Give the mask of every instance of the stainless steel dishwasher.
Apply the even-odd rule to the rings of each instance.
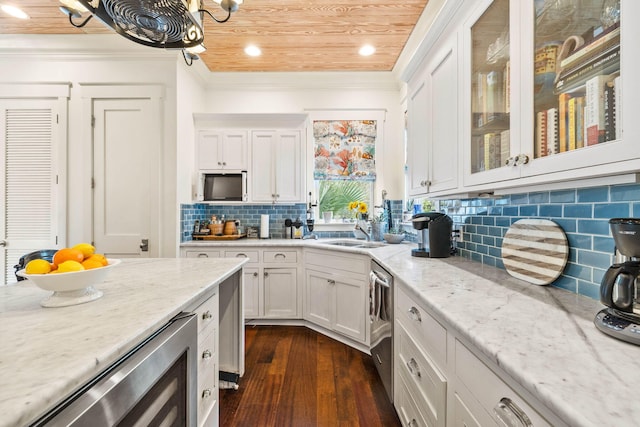
[[[393,402],[393,284],[393,276],[376,262],[372,260],[369,278],[369,305],[370,327],[370,351],[375,365],[391,402]]]

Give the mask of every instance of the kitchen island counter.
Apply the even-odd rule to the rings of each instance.
[[[206,260],[177,258],[173,259],[147,259],[125,260],[113,269],[103,283],[94,287],[104,292],[103,297],[89,303],[57,308],[42,308],[39,302],[51,294],[26,281],[0,288],[0,380],[0,426],[19,426],[26,425],[97,374],[180,312],[205,298],[227,279],[240,270],[246,260],[232,259]]]
[[[244,246],[291,245],[303,248],[313,247],[345,252],[366,253],[392,273],[398,284],[450,330],[462,337],[480,353],[507,374],[510,383],[520,386],[559,419],[570,426],[637,426],[640,419],[640,401],[636,389],[640,379],[639,363],[640,347],[617,340],[600,332],[593,324],[594,317],[603,306],[599,301],[554,287],[533,285],[510,276],[506,271],[459,257],[437,259],[412,257],[410,253],[415,243],[391,244],[372,249],[342,247],[325,244],[333,239],[314,240],[245,240]],[[221,244],[197,243],[182,244],[216,247]]]

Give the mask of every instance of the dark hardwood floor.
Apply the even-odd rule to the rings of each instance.
[[[245,361],[245,374],[239,381],[239,390],[220,390],[220,425],[225,426],[379,426],[402,426],[393,407],[388,399],[371,357],[352,348],[305,327],[287,326],[253,326],[247,325],[245,329],[246,344]]]

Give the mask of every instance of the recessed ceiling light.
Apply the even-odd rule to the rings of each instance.
[[[364,45],[360,48],[359,53],[362,56],[369,56],[376,52],[376,48],[370,45]]]
[[[254,45],[250,45],[246,47],[245,48],[244,50],[247,55],[254,57],[260,56],[261,54],[262,53],[260,48]]]
[[[10,5],[4,4],[0,6],[0,7],[4,12],[16,18],[23,19],[29,19],[30,17],[23,11],[17,7]]]

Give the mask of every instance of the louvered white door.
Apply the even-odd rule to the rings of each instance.
[[[64,204],[59,200],[60,195],[56,172],[58,167],[56,160],[60,152],[58,131],[58,100],[6,100],[0,100],[0,154],[4,172],[1,176],[0,189],[2,193],[3,208],[0,212],[0,259],[2,275],[2,285],[15,282],[14,267],[22,255],[36,250],[56,248],[60,219],[64,214]]]

